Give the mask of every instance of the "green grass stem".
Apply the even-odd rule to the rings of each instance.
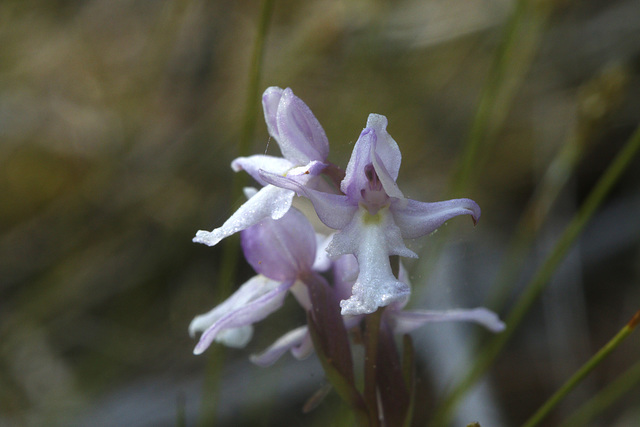
[[[629,323],[622,328],[617,334],[590,359],[555,393],[523,424],[523,427],[534,427],[540,424],[548,415],[566,396],[571,391],[598,365],[615,349],[632,333],[636,326],[640,321],[640,311],[638,311]]]
[[[600,391],[592,398],[584,404],[562,423],[560,427],[577,427],[586,426],[594,418],[608,408],[632,389],[640,384],[640,360],[622,374],[613,382]]]

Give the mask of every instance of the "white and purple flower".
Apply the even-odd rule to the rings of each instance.
[[[296,328],[280,338],[264,352],[250,357],[254,363],[264,366],[272,364],[289,350],[299,360],[314,351],[314,341],[327,364],[330,359],[345,378],[353,376],[347,331],[357,326],[366,315],[386,306],[382,316],[385,328],[403,335],[428,322],[455,321],[472,321],[498,333],[505,327],[496,314],[484,308],[438,311],[404,310],[411,292],[408,277],[401,263],[397,278],[391,269],[390,256],[418,257],[403,241],[432,233],[449,219],[461,215],[470,215],[475,225],[480,216],[480,207],[471,199],[457,199],[433,203],[425,203],[405,198],[396,183],[401,163],[401,154],[396,142],[387,132],[387,118],[381,115],[370,113],[366,126],[359,136],[344,174],[327,161],[329,145],[323,129],[308,107],[288,89],[270,87],[263,95],[264,114],[269,133],[279,144],[283,157],[260,155],[236,158],[231,165],[235,171],[245,170],[263,186],[260,190],[248,190],[249,199],[220,227],[210,232],[199,230],[193,241],[213,246],[225,237],[240,231],[245,258],[258,274],[245,283],[229,298],[209,312],[196,317],[189,327],[190,335],[203,332],[193,352],[199,355],[215,341],[234,347],[244,347],[252,337],[254,324],[280,309],[289,290],[309,315],[309,325]],[[310,200],[319,219],[336,232],[328,238],[317,234],[305,216],[291,205],[295,193]],[[333,267],[333,287],[317,273]],[[328,183],[319,177],[325,173],[335,185],[331,190]]]
[[[340,188],[343,194],[334,194],[320,191],[301,184],[296,180],[264,170],[259,172],[263,180],[277,186],[295,191],[311,200],[320,220],[329,227],[338,230],[327,249],[330,256],[334,258],[345,254],[354,254],[359,264],[359,274],[353,288],[351,297],[340,302],[343,315],[355,315],[372,313],[379,308],[404,299],[409,295],[409,287],[393,275],[388,256],[418,257],[404,245],[404,239],[417,238],[431,233],[448,220],[459,215],[470,214],[475,224],[480,216],[480,207],[471,199],[458,199],[434,203],[425,203],[405,198],[396,183],[401,161],[401,155],[397,144],[386,131],[387,119],[383,115],[371,114],[355,146]]]
[[[211,231],[198,230],[194,242],[214,246],[224,238],[248,228],[266,218],[279,219],[290,209],[294,191],[270,185],[261,179],[260,170],[287,177],[302,186],[320,185],[313,180],[328,166],[326,162],[329,151],[329,144],[324,130],[307,105],[293,94],[292,90],[270,87],[263,94],[262,101],[265,119],[270,136],[274,138],[279,145],[283,158],[266,155],[258,155],[237,158],[231,164],[232,169],[237,172],[243,170],[247,172],[263,186],[256,195],[243,204],[222,226]]]

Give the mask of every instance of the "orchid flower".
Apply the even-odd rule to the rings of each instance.
[[[283,157],[260,155],[236,158],[231,164],[232,169],[237,172],[243,170],[247,172],[263,186],[257,194],[242,205],[222,226],[211,231],[199,230],[192,241],[210,246],[215,245],[224,238],[243,230],[269,217],[275,220],[283,217],[291,206],[294,192],[268,184],[261,179],[260,170],[287,177],[302,186],[310,185],[314,179],[327,166],[326,161],[329,150],[328,140],[322,127],[307,105],[293,94],[292,90],[270,87],[263,94],[262,101],[265,119],[270,136],[274,138],[279,146]]]
[[[355,145],[340,187],[343,194],[333,194],[319,191],[304,185],[294,179],[265,170],[258,172],[264,181],[282,188],[293,190],[299,195],[310,199],[320,220],[329,227],[338,230],[327,249],[332,258],[347,254],[355,255],[360,269],[350,297],[340,302],[342,315],[356,315],[372,313],[380,307],[405,300],[410,292],[408,285],[394,277],[388,257],[394,255],[416,258],[416,254],[405,246],[404,239],[411,239],[429,234],[454,216],[469,214],[476,223],[480,216],[480,207],[471,199],[457,199],[434,203],[425,203],[405,198],[396,183],[401,161],[401,154],[396,141],[386,132],[387,120],[383,115],[370,114],[366,125]]]
[[[206,350],[214,340],[231,347],[244,347],[252,337],[252,324],[262,320],[281,307],[288,290],[292,293],[304,308],[309,310],[311,306],[306,288],[299,278],[308,275],[314,268],[327,264],[322,258],[316,256],[316,235],[311,225],[302,213],[292,207],[279,221],[267,218],[243,231],[241,235],[241,242],[245,258],[258,274],[250,279],[225,301],[209,312],[194,318],[189,327],[190,336],[194,336],[196,332],[203,332],[193,354],[200,354]]]

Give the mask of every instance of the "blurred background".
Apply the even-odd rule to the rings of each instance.
[[[287,355],[270,369],[255,367],[246,360],[286,331],[306,321],[293,301],[258,326],[247,349],[192,355],[195,341],[186,334],[190,320],[223,300],[218,282],[225,243],[212,248],[190,242],[196,230],[217,228],[243,200],[232,192],[231,162],[237,155],[247,107],[258,112],[249,153],[278,153],[263,124],[259,95],[247,106],[251,58],[261,11],[260,1],[146,0],[5,0],[0,3],[0,425],[147,426],[197,425],[207,372],[218,366],[222,381],[212,393],[218,425],[347,425],[344,407],[333,393],[314,412],[301,414],[305,400],[326,382],[315,356],[301,363]],[[275,0],[266,35],[258,95],[268,86],[290,87],[308,104],[323,125],[331,144],[330,160],[344,167],[369,112],[384,114],[404,156],[398,184],[409,198],[430,202],[461,195],[476,200],[484,211],[478,227],[453,219],[444,245],[430,245],[437,234],[412,243],[421,253],[420,262],[409,264],[415,292],[411,307],[437,309],[486,305],[504,314],[547,255],[595,183],[640,122],[640,3],[636,0],[581,1],[449,0],[374,1],[316,0],[302,2]],[[640,162],[636,159],[604,202],[492,369],[488,380],[461,406],[456,425],[480,420],[483,426],[518,425],[630,319],[640,303]],[[477,328],[469,325],[430,325],[415,333],[420,380],[416,425],[424,425],[441,394],[473,359]],[[547,425],[554,425],[638,360],[640,344],[634,335],[559,407]],[[640,396],[632,391],[593,421],[593,425],[640,425]],[[230,291],[254,273],[240,260]],[[479,144],[470,164],[461,160],[470,140]],[[521,245],[509,243],[521,229]]]

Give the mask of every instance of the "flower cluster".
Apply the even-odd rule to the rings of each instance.
[[[475,225],[480,216],[480,207],[471,199],[457,199],[434,203],[425,203],[405,198],[396,183],[401,163],[401,154],[397,144],[387,131],[387,118],[381,115],[371,113],[356,143],[345,171],[328,162],[329,144],[323,128],[304,102],[295,96],[291,90],[272,87],[265,91],[262,99],[265,119],[270,136],[278,143],[283,157],[260,155],[238,158],[231,163],[233,171],[246,171],[262,186],[259,190],[247,189],[248,200],[220,227],[211,231],[198,231],[193,241],[211,246],[239,231],[245,257],[258,274],[243,285],[229,298],[209,312],[194,319],[189,328],[190,333],[203,332],[194,352],[200,355],[214,340],[230,346],[243,347],[252,337],[252,325],[278,309],[289,291],[309,314],[310,325],[299,327],[286,334],[260,355],[252,356],[252,362],[268,366],[289,350],[297,358],[306,357],[314,348],[310,326],[349,330],[357,326],[363,317],[385,307],[382,320],[394,333],[406,333],[427,322],[438,321],[470,321],[478,323],[493,331],[500,331],[505,327],[495,314],[484,308],[438,311],[403,310],[410,293],[410,284],[401,264],[395,275],[389,259],[393,256],[416,258],[416,254],[407,248],[404,241],[429,234],[450,219],[459,215],[470,215]],[[296,194],[311,202],[320,221],[336,232],[328,236],[317,234],[308,219],[291,204]],[[330,268],[333,274],[333,285],[325,279]],[[336,322],[323,312],[335,312]]]

